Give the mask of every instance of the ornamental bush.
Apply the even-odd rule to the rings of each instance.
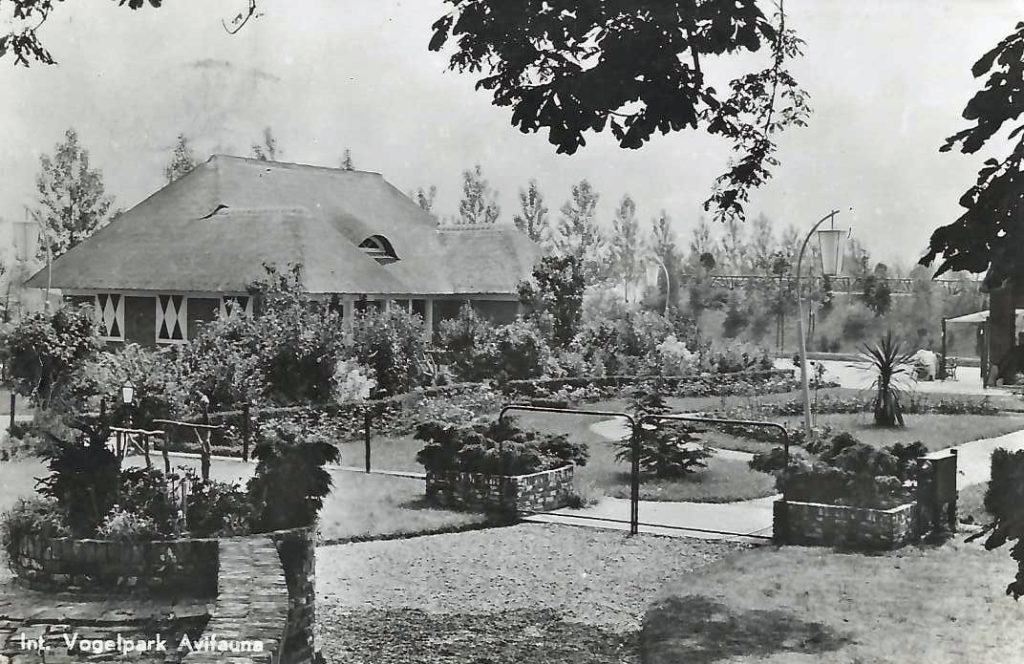
[[[374,397],[402,394],[428,382],[426,355],[426,342],[424,338],[423,322],[419,315],[397,308],[382,312],[372,311],[360,313],[354,317],[352,343],[347,352],[365,366],[372,368],[377,384],[373,393]]]
[[[712,450],[700,442],[699,430],[691,424],[683,422],[657,421],[641,426],[636,450],[632,439],[627,437],[617,443],[616,461],[632,463],[636,454],[641,473],[662,479],[683,477],[706,467],[706,460],[713,454]],[[665,404],[663,393],[664,385],[659,381],[641,385],[634,393],[634,400],[630,410],[634,416],[667,414],[669,410]]]
[[[1024,450],[1013,452],[1009,452],[1002,448],[996,448],[991,455],[991,478],[984,497],[984,506],[986,511],[996,519],[1005,521],[1020,511],[1020,507],[1024,504]]]
[[[8,565],[11,565],[17,554],[24,536],[36,536],[50,539],[69,536],[71,531],[64,511],[56,501],[41,497],[34,497],[29,499],[19,499],[14,506],[0,515],[0,544],[5,552]]]
[[[571,464],[584,467],[590,454],[586,445],[571,442],[566,435],[543,434],[519,428],[512,417],[486,423],[458,424],[434,420],[417,424],[415,438],[426,443],[415,458],[429,472],[457,471],[495,475],[524,475],[558,468]]]
[[[40,407],[47,408],[54,397],[58,396],[78,367],[101,348],[91,307],[78,307],[64,306],[51,313],[39,312],[27,314],[16,323],[5,326],[0,333],[0,355],[7,366],[16,392],[21,395],[32,397]]]

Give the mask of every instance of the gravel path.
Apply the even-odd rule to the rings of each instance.
[[[668,582],[677,582],[692,570],[747,547],[740,544],[648,536],[626,537],[622,533],[549,524],[522,524],[511,527],[410,539],[322,547],[317,550],[318,621],[321,631],[321,645],[328,662],[486,662],[493,663],[572,662],[603,663],[636,661],[635,636],[646,608]]]

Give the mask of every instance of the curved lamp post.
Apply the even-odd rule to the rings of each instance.
[[[804,410],[804,434],[809,438],[811,430],[811,417],[806,340],[804,321],[801,274],[802,260],[808,243],[817,230],[819,242],[823,275],[834,276],[841,272],[844,252],[843,236],[848,236],[851,231],[831,228],[818,230],[825,221],[833,220],[838,211],[833,210],[814,225],[805,237],[798,256],[796,274],[797,286],[798,326],[800,349],[802,391]]]

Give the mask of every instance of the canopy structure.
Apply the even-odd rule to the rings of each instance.
[[[983,310],[952,318],[944,319],[947,324],[955,323],[970,324],[978,324],[987,322],[989,318],[990,310]],[[1024,321],[1024,309],[1016,309],[1015,314],[1018,324]]]

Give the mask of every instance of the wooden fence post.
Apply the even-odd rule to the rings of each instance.
[[[16,400],[16,393],[12,390],[9,398],[10,402],[9,421],[9,431],[12,430],[15,424]]]
[[[205,429],[204,434],[200,436],[201,448],[201,477],[205,483],[209,480],[210,465],[211,465],[210,429]],[[204,400],[202,404],[202,420],[204,425],[210,425],[208,401]]]
[[[370,409],[368,406],[364,411],[364,434],[365,456],[365,473],[371,473],[371,434],[372,414]]]
[[[243,444],[242,455],[243,461],[248,461],[249,456],[250,438],[250,406],[248,402],[242,403],[242,420],[241,424]]]

